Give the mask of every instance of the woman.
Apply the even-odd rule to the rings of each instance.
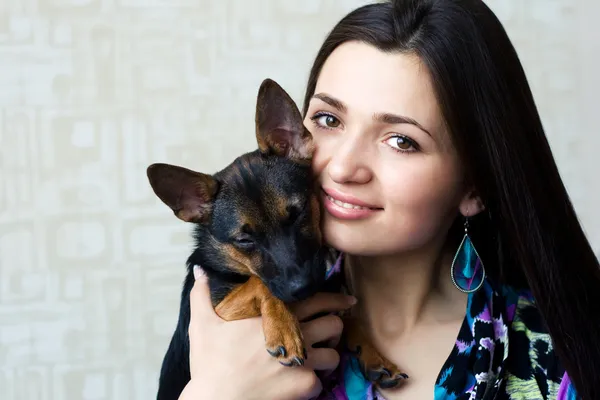
[[[312,165],[323,193],[324,218],[323,229],[327,242],[342,254],[337,265],[358,301],[353,310],[382,354],[409,376],[400,385],[387,389],[371,385],[358,368],[352,353],[337,354],[332,348],[311,348],[304,368],[285,368],[272,361],[264,350],[260,320],[222,322],[211,309],[205,281],[199,276],[192,295],[192,320],[190,327],[192,379],[181,398],[258,399],[420,399],[575,399],[600,399],[600,317],[594,306],[600,303],[600,269],[571,204],[556,167],[521,64],[501,24],[480,0],[400,0],[361,7],[343,18],[325,40],[311,71],[304,103],[305,126],[312,133],[317,149]],[[303,323],[304,335],[310,343],[326,341],[334,348],[341,331],[341,320],[330,315]],[[353,303],[340,295],[320,294],[296,306],[297,314],[303,319],[320,312],[346,309]]]

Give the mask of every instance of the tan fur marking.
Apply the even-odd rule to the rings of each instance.
[[[252,277],[245,283],[240,285],[231,291],[215,308],[216,313],[224,320],[229,321],[255,317],[260,315],[261,304],[265,296],[264,285],[257,277]]]
[[[237,287],[231,292],[224,299],[215,309],[217,315],[227,321],[249,318],[262,315],[264,335],[267,349],[274,354],[282,346],[285,350],[285,356],[281,355],[276,357],[283,363],[290,363],[296,358],[300,360],[304,360],[304,345],[299,323],[296,317],[283,302],[272,295],[269,290],[259,278],[253,276],[245,283]]]
[[[310,224],[302,227],[303,233],[307,234],[311,234],[315,236],[320,243],[322,243],[321,221],[321,217],[320,204],[316,195],[311,194],[309,201],[310,213],[311,219]]]
[[[272,198],[275,204],[275,208],[277,215],[277,220],[284,220],[288,218],[288,203],[286,199],[281,196],[274,195]]]
[[[244,275],[255,275],[259,269],[260,265],[260,259],[258,255],[254,255],[250,256],[237,249],[236,247],[230,244],[220,244],[223,248],[231,262],[228,266],[234,271]]]

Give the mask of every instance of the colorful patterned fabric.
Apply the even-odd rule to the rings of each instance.
[[[530,292],[518,292],[508,286],[497,286],[487,277],[479,291],[469,294],[466,314],[453,349],[438,376],[432,395],[433,400],[526,400],[578,400],[575,390],[554,352],[550,336],[545,328]],[[323,381],[324,390],[317,400],[386,400],[362,375],[356,359],[350,352],[341,354],[341,361],[337,370]],[[329,270],[328,277],[342,273],[342,257],[338,256]]]

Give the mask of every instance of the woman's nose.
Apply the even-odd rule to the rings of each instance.
[[[368,165],[368,149],[357,140],[353,141],[347,141],[340,146],[333,146],[331,156],[327,168],[327,172],[330,178],[335,182],[339,184],[352,184],[350,183],[361,184],[368,183],[372,178],[372,172]]]

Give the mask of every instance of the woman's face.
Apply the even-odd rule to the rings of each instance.
[[[313,136],[317,148],[312,164],[321,188],[324,209],[323,230],[326,241],[336,249],[355,255],[389,255],[418,249],[437,239],[442,239],[459,209],[464,213],[477,207],[476,201],[467,193],[459,159],[451,143],[426,69],[417,56],[409,54],[385,53],[367,44],[356,42],[347,42],[336,49],[326,61],[320,74],[304,123]]]

